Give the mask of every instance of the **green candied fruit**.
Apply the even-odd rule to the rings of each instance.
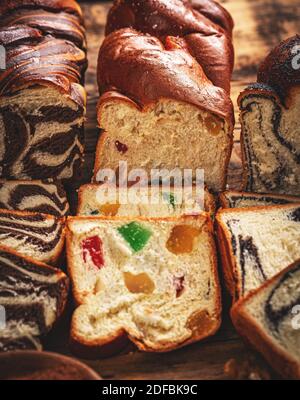
[[[164,200],[166,200],[171,206],[172,204],[172,206],[175,211],[176,206],[175,205],[175,197],[173,193],[168,193],[164,192],[163,195]]]
[[[143,226],[136,222],[131,222],[131,223],[124,225],[119,228],[118,227],[118,231],[127,242],[134,251],[137,252],[143,249],[145,245],[146,245],[152,234],[149,230],[144,228]]]

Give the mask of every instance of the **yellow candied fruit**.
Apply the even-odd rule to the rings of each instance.
[[[221,132],[222,128],[222,121],[218,117],[212,116],[207,116],[205,119],[205,124],[206,128],[210,134],[211,133],[214,136],[218,135]]]
[[[113,204],[105,203],[107,204],[103,204],[100,208],[100,212],[105,216],[116,216],[119,210],[120,206],[120,204],[119,203]]]
[[[175,254],[191,253],[193,251],[194,243],[194,239],[199,236],[200,232],[199,229],[189,225],[178,225],[173,228],[170,236],[166,244],[167,249],[171,252]]]
[[[142,273],[135,275],[129,272],[124,272],[124,278],[125,284],[128,290],[132,293],[140,293],[151,294],[154,290],[155,286],[153,282],[149,276],[145,273]]]

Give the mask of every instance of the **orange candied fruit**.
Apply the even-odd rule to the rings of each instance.
[[[222,121],[217,117],[211,116],[207,116],[205,119],[205,124],[208,131],[210,133],[215,136],[219,134],[221,132],[222,128]]]
[[[173,228],[170,236],[166,244],[167,249],[171,252],[175,254],[191,253],[193,251],[194,243],[194,239],[198,237],[200,233],[199,229],[189,225],[178,225]]]
[[[145,273],[142,273],[135,275],[129,272],[124,272],[124,278],[125,284],[128,290],[132,293],[140,293],[151,294],[154,290],[155,287],[153,282],[149,276]]]
[[[120,206],[120,204],[119,203],[113,204],[105,203],[107,204],[103,204],[100,208],[100,212],[105,216],[116,216],[119,210]]]

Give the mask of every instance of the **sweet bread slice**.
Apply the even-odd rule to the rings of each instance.
[[[69,207],[66,195],[63,186],[60,182],[35,180],[34,181],[20,180],[6,181],[8,180],[0,180],[0,208],[5,209],[22,211],[39,212],[57,216],[57,217],[66,216],[69,212]]]
[[[250,291],[255,289],[300,257],[300,203],[289,205],[258,207],[253,207],[241,209],[225,209],[218,212],[216,217],[218,241],[223,263],[223,270],[227,286],[232,295],[234,300],[244,296]]]
[[[207,213],[201,215],[162,219],[132,218],[77,217],[68,219],[67,228],[67,252],[69,273],[72,281],[75,300],[79,305],[73,316],[71,330],[72,343],[78,354],[94,357],[103,355],[103,351],[114,352],[114,346],[127,336],[143,351],[168,351],[214,334],[220,326],[221,316],[220,290],[217,273],[217,265],[212,223]]]
[[[296,203],[300,202],[300,197],[293,196],[279,195],[267,193],[263,194],[253,193],[247,192],[229,191],[225,191],[219,195],[219,201],[222,208],[243,208],[248,207],[263,206],[282,205],[292,203]]]
[[[300,379],[300,325],[299,321],[300,289],[300,258],[292,265],[274,277],[248,296],[235,304],[231,312],[232,319],[233,323],[240,334],[261,353],[279,374],[286,378]]]
[[[18,253],[0,245],[0,294],[1,318],[0,341],[0,351],[6,351],[18,349],[41,349],[40,337],[45,335],[52,327],[63,312],[67,300],[68,288],[69,284],[67,276],[61,271],[47,265],[22,256]]]
[[[112,190],[105,185],[93,184],[85,184],[79,189],[78,196],[78,204],[77,215],[91,215],[137,217],[139,216],[150,217],[159,217],[180,216],[184,214],[199,214],[204,210],[211,213],[215,212],[215,203],[213,195],[207,190],[206,190],[198,196],[195,188],[190,187],[185,192],[183,188],[149,187],[144,187],[137,190],[133,187],[126,189],[119,188]]]
[[[54,265],[58,262],[64,247],[65,233],[64,218],[58,218],[51,215],[36,213],[32,213],[24,211],[12,211],[0,209],[0,242],[1,244],[17,251],[23,255],[27,256],[39,261]]]
[[[299,34],[285,40],[273,49],[259,68],[256,84],[252,84],[241,93],[238,100],[242,130],[241,137],[242,151],[244,163],[244,184],[245,190],[262,193],[269,192],[300,196],[300,132],[299,121],[300,93],[299,89],[300,79],[300,70],[297,66],[297,50],[300,44]]]

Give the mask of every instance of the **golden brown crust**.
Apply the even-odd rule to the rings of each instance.
[[[233,50],[231,37],[233,22],[228,12],[211,0],[202,1],[196,0],[147,0],[142,2],[138,0],[118,0],[109,12],[106,30],[107,34],[120,29],[129,27],[141,32],[149,34],[160,39],[166,47],[180,46],[192,54],[203,69],[208,79],[212,81],[214,85],[218,86],[229,92],[231,75],[233,66]]]
[[[236,329],[241,336],[259,351],[279,374],[288,379],[300,379],[300,363],[298,363],[283,350],[279,348],[276,344],[271,341],[269,336],[265,332],[261,330],[256,320],[249,316],[243,306],[251,299],[268,287],[273,284],[276,280],[284,275],[300,263],[300,259],[266,282],[259,288],[251,292],[243,298],[236,302],[231,310],[231,319]]]
[[[82,78],[87,66],[85,50],[85,36],[80,7],[74,0],[27,0],[22,2],[15,0],[5,0],[0,7],[0,43],[6,48],[6,70],[0,73],[0,96],[9,95],[24,88],[35,85],[50,86],[54,85],[57,89],[74,101],[84,110],[85,104],[84,90],[79,90],[75,85],[83,82]]]
[[[213,272],[216,292],[215,299],[216,309],[213,319],[209,320],[209,325],[205,331],[202,330],[192,329],[192,336],[187,340],[178,344],[166,344],[151,348],[147,346],[140,340],[132,336],[121,329],[104,338],[97,340],[90,341],[77,334],[74,325],[74,315],[72,321],[70,338],[72,351],[76,354],[88,358],[100,358],[109,356],[118,352],[127,345],[129,341],[133,342],[140,350],[148,352],[168,352],[198,341],[208,337],[216,333],[221,324],[222,305],[221,300],[221,291],[218,273],[216,247],[213,235],[213,223],[208,213],[204,212],[196,216],[186,216],[180,217],[180,220],[189,219],[203,219],[206,228],[210,234],[210,240],[213,262]],[[116,220],[129,221],[131,217],[106,217],[102,216],[94,217],[68,217],[67,222],[67,250],[69,274],[72,280],[72,260],[70,248],[70,242],[72,238],[72,234],[69,225],[72,221],[85,220],[94,221],[98,219],[102,221]],[[175,217],[161,218],[153,218],[139,217],[135,220],[144,221],[178,221],[179,219]],[[79,295],[73,284],[73,292],[77,305],[85,304],[84,296]]]

